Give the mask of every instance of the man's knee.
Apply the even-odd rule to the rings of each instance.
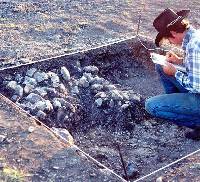
[[[163,67],[160,65],[159,64],[155,64],[155,68],[156,72],[158,72],[160,74],[164,74]]]
[[[158,96],[154,96],[150,98],[145,101],[145,110],[150,114],[154,116],[158,116],[161,114],[159,113],[166,109],[164,102],[166,102],[163,100],[166,100],[168,96],[169,95],[156,95]]]
[[[149,114],[154,115],[155,113],[155,103],[153,97],[148,99],[145,101],[145,109]]]

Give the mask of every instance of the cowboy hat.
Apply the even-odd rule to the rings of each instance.
[[[167,31],[169,27],[177,22],[181,22],[183,19],[187,17],[190,11],[191,10],[182,10],[176,13],[171,9],[167,8],[154,20],[153,25],[158,32],[158,33],[155,40],[155,43],[158,47],[160,42],[162,38],[169,34],[169,32]]]

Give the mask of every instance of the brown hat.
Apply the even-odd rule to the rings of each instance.
[[[167,35],[168,33],[167,31],[169,27],[179,21],[181,22],[183,19],[187,17],[190,11],[191,10],[182,10],[176,13],[171,9],[167,8],[154,20],[153,25],[158,32],[159,32],[156,37],[155,42],[156,45],[159,46],[159,43],[163,37]]]

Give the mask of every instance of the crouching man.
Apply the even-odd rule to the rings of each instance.
[[[183,58],[179,57],[175,53],[171,52],[167,53],[166,57],[168,62],[166,66],[156,65],[156,69],[160,76],[161,81],[164,87],[166,94],[160,95],[147,99],[145,105],[146,110],[152,115],[156,117],[162,118],[172,122],[178,125],[188,127],[192,129],[191,131],[185,134],[186,137],[192,139],[196,140],[200,140],[200,30],[195,29],[189,25],[189,21],[185,18],[189,15],[189,10],[184,10],[177,12],[177,13],[170,9],[166,9],[154,20],[153,25],[158,32],[155,41],[156,45],[160,46],[163,40],[168,40],[172,44],[181,46],[185,54]],[[179,64],[183,64],[186,68],[186,72],[182,72],[177,70],[171,63]]]

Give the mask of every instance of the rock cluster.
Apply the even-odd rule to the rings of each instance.
[[[60,70],[52,71],[45,72],[35,68],[28,69],[25,74],[17,74],[13,76],[9,75],[5,77],[3,83],[12,100],[18,104],[18,105],[32,114],[42,120],[51,120],[57,122],[64,122],[60,120],[69,119],[76,111],[76,99],[69,95],[70,90],[69,85],[73,83],[71,83],[70,76],[69,72],[66,67],[61,67]],[[61,112],[64,116],[61,119]]]
[[[69,70],[63,66],[56,70],[46,71],[46,72],[39,69],[33,68],[28,69],[25,73],[12,75],[7,75],[4,79],[3,84],[6,89],[6,93],[9,93],[9,97],[18,105],[25,110],[26,110],[41,120],[52,126],[62,126],[68,127],[78,125],[88,119],[95,123],[102,122],[108,123],[126,119],[128,118],[130,114],[134,112],[133,106],[141,102],[141,97],[133,92],[132,90],[121,90],[118,85],[114,85],[104,78],[98,76],[99,71],[98,67],[89,65],[81,68],[81,76],[77,77],[77,75],[71,75]],[[90,117],[84,117],[85,114]],[[126,113],[128,109],[130,112]],[[85,121],[89,123],[91,121]]]

